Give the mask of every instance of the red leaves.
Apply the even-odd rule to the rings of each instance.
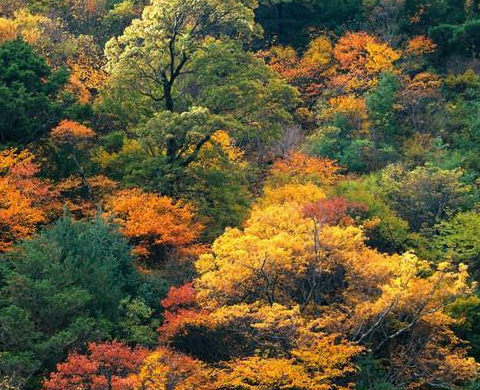
[[[57,365],[57,372],[52,373],[49,379],[43,383],[43,390],[133,390],[137,382],[134,376],[138,371],[142,362],[148,354],[148,350],[142,347],[130,348],[119,342],[114,341],[105,343],[90,343],[88,346],[88,352],[85,356],[76,352],[71,353],[65,362]]]
[[[188,283],[184,285],[179,287],[171,287],[169,292],[166,298],[161,301],[161,306],[167,310],[175,311],[181,308],[190,306],[195,303],[196,294],[192,283]]]
[[[305,215],[314,218],[322,224],[333,225],[344,225],[353,224],[352,215],[359,212],[368,210],[366,205],[359,203],[351,202],[341,197],[336,197],[328,199],[324,199],[312,204],[305,206],[303,211]]]

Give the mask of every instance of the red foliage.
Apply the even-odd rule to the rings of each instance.
[[[171,288],[166,298],[162,300],[161,305],[165,309],[164,316],[164,322],[158,329],[160,339],[165,342],[172,339],[177,335],[181,333],[186,326],[193,324],[203,323],[206,319],[208,312],[199,308],[196,301],[196,293],[192,283],[188,283],[179,287],[171,287]]]
[[[131,348],[119,342],[114,341],[105,343],[90,343],[88,347],[88,352],[85,356],[76,352],[71,353],[65,362],[57,365],[57,371],[50,374],[50,378],[43,383],[43,390],[133,390],[137,384],[134,375],[138,373],[141,364],[150,351],[141,347]]]
[[[353,223],[352,216],[356,213],[367,210],[367,208],[364,204],[351,202],[341,197],[334,197],[336,198],[323,199],[315,203],[305,206],[304,211],[305,215],[314,218],[321,223],[329,225],[348,224]]]
[[[178,309],[194,305],[195,303],[196,294],[192,283],[188,283],[179,287],[171,287],[168,294],[166,298],[161,301],[161,304],[164,309],[171,311],[177,311]]]

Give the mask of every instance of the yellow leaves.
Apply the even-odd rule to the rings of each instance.
[[[335,378],[339,378],[356,371],[356,367],[353,363],[353,359],[365,349],[361,346],[345,341],[340,334],[332,334],[328,335],[309,331],[303,331],[299,339],[299,346],[292,350],[292,355],[296,357],[309,371],[316,372],[315,381],[320,382],[326,381],[330,382]]]
[[[33,161],[34,155],[30,151],[26,149],[19,151],[15,148],[6,149],[0,152],[0,174],[8,173],[9,170],[15,166],[24,165]]]
[[[159,348],[145,359],[137,379],[138,385],[134,388],[137,390],[168,390],[172,389],[179,390],[193,390],[191,389],[202,390],[213,389],[209,384],[209,373],[205,366],[201,363],[191,358],[169,350],[165,348]]]
[[[323,188],[333,184],[338,180],[341,169],[333,160],[322,158],[312,157],[299,152],[294,152],[285,158],[276,162],[271,169],[269,180],[269,185],[274,186],[279,186],[292,183],[313,183]]]
[[[14,12],[14,19],[0,18],[0,44],[8,40],[13,40],[19,37],[31,44],[35,44],[42,36],[43,32],[43,26],[49,19],[43,16],[32,14],[27,9],[22,9]]]
[[[286,390],[328,390],[329,386],[315,386],[307,371],[300,365],[296,364],[292,359],[280,358],[275,358],[265,359],[258,357],[251,357],[246,359],[234,361],[227,365],[227,371],[221,372],[218,377],[218,381],[222,389],[229,390],[239,389],[244,390],[267,390],[271,389]]]
[[[367,131],[369,126],[366,99],[362,97],[358,97],[354,95],[350,94],[348,95],[343,95],[329,99],[329,104],[331,108],[331,115],[341,114],[348,122],[352,128],[358,131],[362,130]]]
[[[235,146],[232,140],[226,131],[220,130],[216,132],[211,136],[211,142],[216,143],[221,146],[222,150],[225,152],[229,159],[233,162],[237,162],[242,161],[244,155],[244,151],[239,148]]]
[[[226,157],[230,163],[232,163],[240,167],[245,167],[247,163],[244,158],[244,151],[241,149],[235,146],[234,140],[229,136],[227,132],[223,130],[220,130],[213,133],[209,141],[205,144],[200,153],[198,160],[193,164],[208,167],[217,167],[222,163],[221,159]],[[193,145],[190,149],[189,153],[193,153]],[[220,148],[221,154],[217,153]],[[217,147],[217,152],[213,149]]]
[[[76,41],[76,54],[68,59],[67,63],[71,71],[70,82],[67,89],[76,95],[82,103],[90,102],[96,95],[100,89],[104,85],[107,80],[107,74],[103,69],[103,62],[101,50],[90,36],[79,36]]]
[[[278,188],[272,188],[267,186],[264,190],[264,194],[260,202],[262,206],[290,203],[291,202],[301,205],[309,203],[313,203],[326,198],[325,192],[315,185],[311,183],[305,184],[288,184]]]
[[[382,72],[394,69],[394,63],[400,59],[400,54],[385,44],[378,43],[374,41],[372,42],[368,42],[365,46],[365,50],[367,54],[368,59],[365,65],[366,70],[374,74],[378,74]]]
[[[222,389],[262,389],[269,390],[273,388],[278,389],[301,389],[310,390],[331,389],[336,381],[344,380],[349,375],[355,373],[356,367],[353,363],[353,359],[362,352],[363,348],[345,341],[337,334],[328,335],[307,331],[304,327],[297,330],[301,333],[296,335],[298,347],[294,348],[284,357],[276,357],[264,358],[256,356],[237,360],[227,363],[225,369],[219,372],[217,382]],[[340,389],[346,388],[336,384],[335,388]]]
[[[331,63],[333,56],[332,54],[333,50],[333,45],[329,38],[325,36],[319,36],[311,41],[309,46],[302,59],[302,64],[304,67],[311,68],[324,69]]]

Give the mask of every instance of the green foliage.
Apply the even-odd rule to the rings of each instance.
[[[136,293],[140,279],[134,267],[127,242],[115,229],[98,218],[91,222],[75,222],[69,217],[64,217],[37,237],[20,245],[4,259],[1,265],[0,282],[0,333],[0,354],[7,357],[0,364],[0,375],[28,377],[38,369],[50,368],[73,346],[81,346],[86,341],[113,336],[113,322],[119,318],[119,304],[125,298]]]
[[[400,216],[407,221],[414,232],[424,228],[432,227],[437,222],[453,214],[460,209],[469,205],[473,200],[473,188],[462,182],[463,171],[459,170],[445,170],[432,166],[420,166],[410,171],[399,165],[390,165],[382,172],[379,184],[392,208]]]
[[[448,221],[443,221],[434,227],[438,234],[434,237],[433,246],[438,254],[439,258],[448,258],[458,264],[461,263],[467,264],[472,275],[478,278],[478,273],[480,270],[480,239],[477,232],[480,225],[480,215],[473,211],[469,211],[458,214]]]
[[[0,46],[0,142],[28,142],[40,137],[59,120],[61,112],[61,106],[56,97],[61,86],[66,82],[68,75],[65,69],[52,73],[45,60],[35,54],[30,46],[21,40],[6,42]]]
[[[152,319],[153,311],[144,301],[138,298],[133,299],[129,298],[124,298],[120,303],[119,309],[120,311],[120,319],[118,323],[120,338],[128,343],[139,344],[152,347],[155,346],[158,337],[156,330],[159,325],[159,321],[155,319]]]
[[[399,84],[394,74],[387,72],[380,76],[376,90],[367,96],[367,102],[368,114],[371,125],[370,131],[372,140],[378,149],[386,144],[391,144],[395,145],[396,138],[399,132],[395,120],[395,114],[394,107],[396,99],[396,94],[399,88]]]
[[[380,186],[375,176],[371,176],[361,180],[348,180],[340,183],[335,190],[338,194],[353,202],[359,203],[367,206],[365,220],[374,222],[366,230],[369,244],[383,252],[401,252],[407,248],[408,240],[410,239],[408,223],[399,217],[396,213],[390,206],[383,190]]]

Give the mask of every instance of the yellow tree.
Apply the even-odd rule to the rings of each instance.
[[[455,321],[445,309],[457,300],[472,293],[465,265],[457,268],[444,263],[434,266],[409,253],[401,255],[386,255],[367,247],[362,229],[350,224],[338,226],[322,216],[322,207],[313,213],[295,196],[273,195],[274,201],[267,201],[276,191],[284,193],[284,186],[270,188],[254,208],[243,229],[229,229],[212,245],[212,253],[201,256],[196,265],[200,276],[194,283],[196,290],[196,300],[201,307],[212,312],[208,317],[211,321],[228,307],[238,311],[241,305],[280,305],[286,309],[297,309],[302,317],[311,321],[308,327],[329,335],[338,334],[358,346],[368,347],[375,358],[384,358],[390,363],[385,367],[392,384],[406,384],[410,387],[423,386],[428,383],[464,383],[476,377],[477,363],[467,356],[467,351],[451,329]],[[248,383],[262,383],[258,373],[252,372]],[[290,385],[300,372],[292,368],[292,378],[284,378]],[[289,338],[299,342],[301,332]],[[307,196],[303,196],[306,202],[312,201]],[[306,382],[299,382],[302,389]],[[249,372],[248,365],[243,370]]]

